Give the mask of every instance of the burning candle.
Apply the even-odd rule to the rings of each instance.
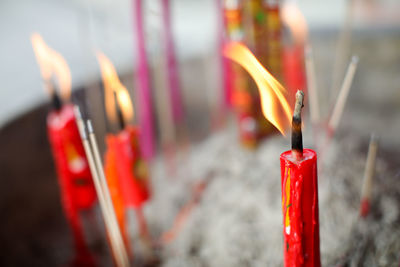
[[[292,149],[281,154],[280,159],[281,164],[282,206],[284,231],[283,229],[284,241],[284,266],[320,266],[319,231],[318,201],[317,162],[317,155],[312,149],[303,149],[301,126],[301,111],[304,95],[302,91],[296,92],[296,103],[292,123]]]
[[[89,135],[87,135],[85,123],[84,123],[78,106],[74,106],[74,111],[78,128],[86,155],[88,159],[89,166],[93,179],[104,221],[110,243],[110,246],[115,260],[116,266],[121,267],[129,266],[129,261],[126,249],[123,243],[123,239],[118,224],[113,204],[112,204],[108,186],[104,173],[102,169],[102,164],[98,147],[94,131],[90,120],[87,121],[87,128]]]
[[[57,171],[61,191],[62,203],[65,213],[73,233],[76,252],[76,258],[75,260],[77,264],[93,265],[94,263],[85,240],[83,227],[80,215],[81,212],[90,210],[94,205],[96,201],[96,194],[87,160],[85,154],[76,123],[72,104],[62,104],[58,95],[52,86],[50,79],[54,73],[60,84],[61,94],[64,101],[68,101],[70,95],[71,79],[68,67],[62,56],[47,46],[39,34],[33,34],[31,38],[33,47],[40,67],[42,76],[53,102],[53,110],[47,115],[47,127],[48,135]]]
[[[105,97],[107,113],[110,121],[119,121],[121,130],[116,134],[107,134],[107,150],[105,156],[105,167],[106,175],[113,203],[114,204],[120,226],[124,234],[125,241],[128,242],[125,224],[127,208],[134,208],[137,215],[138,225],[142,238],[148,241],[147,226],[142,213],[142,208],[144,204],[150,197],[149,182],[146,162],[142,159],[139,141],[139,131],[137,127],[126,123],[132,121],[134,114],[133,107],[127,90],[121,83],[113,66],[109,59],[103,54],[98,51],[97,56],[101,69],[104,87],[105,87]]]
[[[282,204],[284,231],[284,266],[320,266],[319,235],[318,202],[317,169],[317,157],[315,151],[308,149],[303,150],[301,126],[301,109],[303,105],[304,94],[299,90],[296,95],[296,104],[292,117],[291,110],[286,100],[287,95],[285,90],[282,86],[257,60],[246,47],[237,43],[232,43],[225,47],[224,54],[245,68],[254,79],[258,87],[261,98],[261,103],[264,115],[282,134],[285,134],[285,130],[292,120],[292,150],[282,153],[280,157],[281,164],[282,188]]]

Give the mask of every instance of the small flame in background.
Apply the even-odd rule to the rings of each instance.
[[[46,84],[49,84],[46,87],[50,94],[53,94],[53,86],[51,83],[52,74],[56,77],[59,85],[61,97],[64,101],[69,101],[71,94],[71,74],[68,65],[62,55],[54,50],[47,46],[40,34],[34,32],[31,36],[31,41],[37,61],[39,65],[42,77]]]
[[[97,58],[100,65],[102,77],[105,93],[105,100],[106,112],[108,117],[110,121],[115,122],[117,121],[116,105],[115,101],[114,92],[116,93],[117,102],[121,110],[123,116],[124,122],[132,121],[134,114],[133,105],[128,92],[125,86],[121,83],[119,79],[116,71],[113,65],[109,59],[101,52],[97,52]]]
[[[292,111],[285,96],[286,92],[285,88],[266,70],[246,46],[236,42],[233,42],[226,45],[223,52],[225,56],[239,64],[248,71],[256,83],[258,87],[261,99],[262,110],[265,117],[268,120],[284,135],[286,130],[291,123]]]
[[[308,37],[308,29],[306,20],[304,16],[296,4],[297,3],[291,2],[287,2],[283,5],[282,10],[282,20],[285,25],[289,28],[293,36],[293,38],[296,44],[304,44],[306,41]]]

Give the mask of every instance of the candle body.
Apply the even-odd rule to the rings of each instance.
[[[59,183],[61,191],[62,203],[65,213],[73,232],[75,245],[78,255],[81,259],[87,256],[88,251],[83,233],[82,223],[78,212],[92,208],[96,200],[96,194],[82,143],[75,120],[72,105],[65,105],[58,111],[53,111],[48,114],[47,121],[47,125],[48,135],[57,171]]]
[[[124,204],[127,207],[139,208],[149,199],[150,195],[147,166],[144,160],[142,159],[138,140],[139,136],[139,132],[136,127],[128,126],[117,135],[114,136],[114,140],[108,149],[113,149],[115,152],[117,174],[121,191]]]
[[[281,166],[282,204],[283,217],[284,253],[284,266],[320,266],[319,229],[318,204],[317,160],[317,154],[312,150],[308,149],[304,149],[303,155],[304,159],[296,163],[292,156],[292,151],[287,151],[281,154],[280,160]]]
[[[111,197],[118,223],[120,227],[125,243],[129,244],[127,237],[126,229],[125,224],[125,211],[124,202],[122,196],[122,192],[118,177],[117,165],[116,152],[115,148],[116,146],[117,138],[113,135],[108,135],[106,138],[107,150],[105,154],[104,161],[104,169]]]

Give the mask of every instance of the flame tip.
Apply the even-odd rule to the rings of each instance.
[[[39,65],[42,77],[45,82],[49,82],[53,74],[57,78],[62,98],[66,101],[70,100],[71,92],[71,76],[70,71],[68,65],[66,61],[61,54],[49,47],[45,42],[40,34],[34,31],[31,35],[31,41],[32,45],[37,61]],[[52,89],[47,86],[47,90],[51,91]]]
[[[269,121],[285,136],[285,130],[286,126],[290,125],[292,115],[292,111],[285,97],[287,91],[262,65],[255,57],[247,47],[240,43],[236,42],[230,42],[224,48],[224,55],[242,66],[252,76],[258,87],[261,99],[261,107],[265,118]]]
[[[134,112],[132,102],[128,91],[124,85],[120,81],[117,73],[112,63],[106,55],[102,51],[98,50],[96,52],[97,57],[100,67],[105,93],[106,112],[110,121],[117,122],[116,106],[116,102],[117,102],[122,111],[125,122],[132,120],[134,116]]]

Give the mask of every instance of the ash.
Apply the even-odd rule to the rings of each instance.
[[[254,151],[247,151],[241,147],[232,131],[224,131],[214,135],[202,143],[196,145],[184,153],[177,154],[175,159],[169,161],[180,162],[175,171],[168,176],[168,167],[162,157],[158,158],[152,167],[153,198],[145,210],[153,236],[159,236],[172,226],[176,215],[184,204],[191,199],[193,186],[207,177],[210,179],[198,203],[193,209],[174,240],[164,245],[160,253],[162,266],[174,267],[185,266],[282,266],[283,255],[281,199],[279,155],[290,147],[289,141],[279,136],[268,138]],[[365,219],[359,219],[360,193],[365,164],[366,153],[360,153],[360,146],[367,146],[353,137],[343,137],[338,141],[333,141],[323,160],[319,154],[319,202],[321,259],[324,266],[399,266],[400,239],[399,222],[400,183],[396,182],[395,175],[391,175],[384,161],[378,155],[370,215]],[[305,140],[305,147],[309,147],[313,140]]]

